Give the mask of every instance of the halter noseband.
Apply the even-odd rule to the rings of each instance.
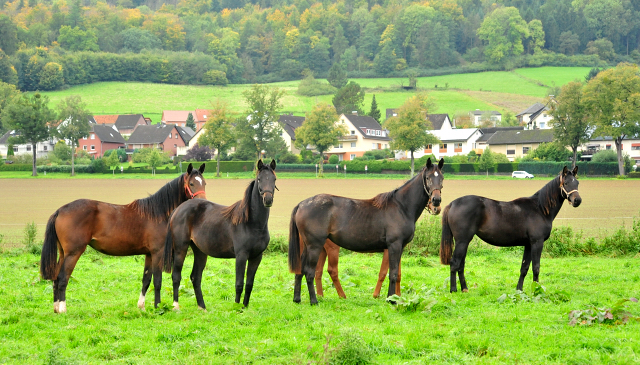
[[[425,181],[426,181],[426,178],[421,179],[423,183],[423,187],[428,197],[428,203],[431,199],[431,194],[437,190],[441,191],[441,189],[435,189],[431,192],[427,189]],[[428,210],[428,212],[432,214],[433,213],[431,209],[429,208],[429,204],[427,203],[425,207],[426,210]]]
[[[264,194],[267,193],[271,193],[272,196],[274,196],[274,190],[262,190],[259,185],[260,184],[257,184],[259,195],[263,197]],[[276,175],[275,171],[272,170],[272,174],[273,173],[275,178],[277,179],[277,175]],[[278,187],[274,184],[274,188],[279,191]],[[259,174],[259,171],[258,172]]]
[[[205,192],[204,190],[193,193],[189,186],[189,176],[190,175],[186,174],[185,175],[184,181],[185,193],[189,199],[193,199],[194,198],[198,195],[200,194],[204,194]]]
[[[561,196],[563,191],[566,196],[565,200],[566,199],[569,200],[571,194],[575,192],[578,192],[578,189],[575,189],[569,192],[567,192],[564,186],[564,178],[562,178],[561,181],[560,190],[561,188]]]

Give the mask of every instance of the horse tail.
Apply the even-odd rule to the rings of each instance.
[[[46,280],[55,280],[57,275],[57,268],[58,242],[58,238],[55,226],[55,223],[59,213],[58,209],[49,219],[46,227],[45,238],[41,254],[40,271],[42,278]]]
[[[164,254],[163,263],[163,271],[167,273],[171,273],[172,271],[174,251],[173,246],[173,240],[172,223],[170,218],[167,228],[167,232],[165,242]]]
[[[301,258],[300,241],[299,232],[295,220],[295,216],[299,208],[298,204],[293,210],[291,215],[289,237],[289,250],[288,255],[289,271],[292,273],[301,273]]]
[[[453,236],[448,220],[448,215],[451,205],[447,205],[443,211],[442,218],[442,230],[440,250],[440,260],[441,264],[445,265],[449,265],[451,260],[453,244]]]

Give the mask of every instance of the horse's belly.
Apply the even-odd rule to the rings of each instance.
[[[116,242],[112,240],[106,240],[93,238],[88,245],[100,252],[108,255],[117,256],[126,256],[135,255],[146,254],[150,253],[148,248],[144,246],[141,242],[136,243],[132,242],[120,241]]]

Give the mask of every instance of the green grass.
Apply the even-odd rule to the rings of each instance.
[[[346,254],[340,257],[340,275],[348,299],[339,300],[325,272],[325,297],[316,308],[309,306],[307,288],[303,285],[302,304],[293,304],[293,275],[288,272],[285,254],[269,254],[263,260],[258,271],[249,309],[242,310],[234,304],[234,261],[209,258],[203,277],[203,290],[208,312],[197,310],[189,279],[193,256],[188,256],[185,263],[180,301],[182,311],[175,313],[167,308],[157,311],[152,308],[152,295],[148,293],[146,313],[136,309],[143,264],[143,258],[103,256],[90,249],[80,259],[67,290],[68,315],[53,314],[51,282],[39,280],[38,268],[39,257],[31,254],[3,253],[0,269],[0,363],[211,363],[296,364],[321,363],[325,352],[330,360],[361,358],[379,364],[397,363],[410,364],[438,363],[447,364],[487,363],[604,364],[631,364],[640,362],[640,322],[633,320],[625,325],[568,326],[568,312],[593,306],[611,306],[619,299],[640,295],[640,276],[637,272],[637,259],[581,258],[543,259],[540,279],[549,292],[567,291],[569,301],[554,303],[499,303],[497,297],[515,292],[521,251],[481,250],[471,249],[466,262],[469,293],[448,294],[448,267],[440,265],[436,257],[403,257],[402,277],[403,295],[408,296],[434,288],[437,302],[429,312],[401,312],[381,299],[371,297],[381,259],[381,254]],[[171,304],[170,276],[164,273],[162,302]],[[639,304],[633,303],[628,307],[634,316],[640,314]],[[530,294],[531,273],[526,280],[525,291]]]
[[[76,86],[62,91],[44,92],[54,105],[68,95],[80,95],[94,114],[117,114],[140,113],[151,118],[153,122],[160,122],[162,110],[192,110],[196,108],[209,108],[219,100],[226,102],[232,111],[242,113],[246,107],[242,95],[251,85],[208,86],[176,85],[124,82],[105,82]],[[532,69],[520,69],[515,72],[488,72],[469,74],[460,74],[419,78],[417,87],[431,93],[438,106],[433,112],[453,114],[460,111],[492,109],[507,111],[504,107],[493,105],[465,94],[463,90],[496,92],[530,96],[542,99],[546,94],[547,87],[538,85],[537,79],[548,85],[554,84],[559,86],[576,78],[583,78],[588,72],[589,68],[575,68],[544,67]],[[364,101],[366,112],[370,106],[372,95],[375,94],[380,110],[384,113],[386,108],[397,108],[414,93],[398,90],[401,83],[408,84],[408,79],[390,78],[377,79],[353,79],[369,90]],[[283,103],[283,112],[292,112],[297,115],[303,115],[318,102],[331,102],[332,96],[305,97],[295,94],[299,80],[270,84],[284,89],[286,93]],[[522,111],[514,107],[511,111],[516,113]],[[448,90],[441,90],[448,84]]]

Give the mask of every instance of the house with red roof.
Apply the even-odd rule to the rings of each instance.
[[[105,125],[110,126],[115,126],[117,131],[124,137],[130,136],[138,125],[150,125],[150,119],[146,118],[141,114],[126,114],[122,115],[109,115],[93,116],[97,124]]]
[[[87,152],[91,155],[97,158],[102,157],[107,150],[120,148],[124,148],[125,144],[125,140],[114,126],[95,124],[91,124],[92,129],[88,136],[84,137],[79,140],[79,145],[77,148],[78,151],[83,150]]]
[[[126,149],[132,151],[136,149],[147,148],[157,148],[164,151],[168,151],[170,156],[176,156],[179,148],[186,146],[195,133],[189,128],[177,126],[174,124],[161,124],[151,125],[141,125],[137,127],[126,142]]]

